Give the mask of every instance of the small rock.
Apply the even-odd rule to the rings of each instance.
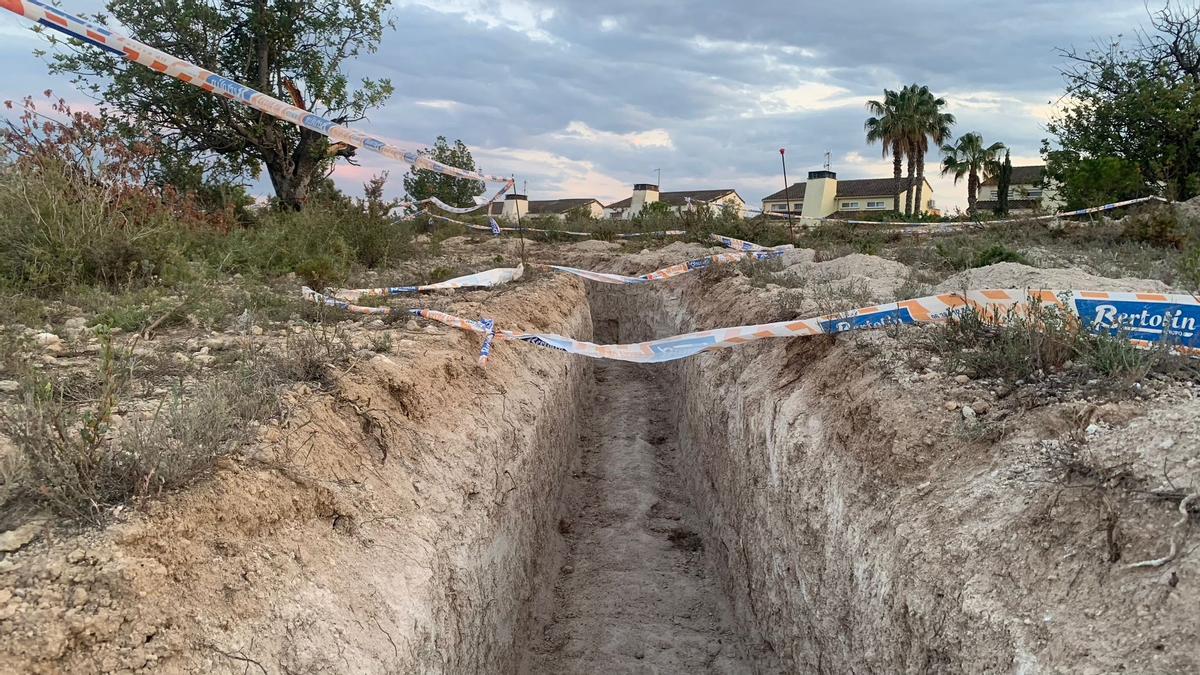
[[[1085,433],[1089,436],[1098,434],[1102,430],[1098,425],[1093,423],[1088,425],[1085,430]]]
[[[574,566],[567,564],[569,565],[564,565],[561,569],[562,574],[572,574],[574,571]]]
[[[959,406],[958,402],[952,401],[946,401],[944,405],[945,410],[952,411],[956,410]]]
[[[957,384],[964,385],[970,383],[971,378],[966,375],[959,375],[955,376],[954,380]]]
[[[76,587],[72,593],[71,604],[73,607],[77,607],[85,605],[88,599],[88,593],[83,587]]]
[[[62,342],[62,339],[58,336],[52,333],[46,332],[35,333],[33,337],[35,344],[42,347],[46,347],[52,344],[57,344]]]
[[[18,391],[21,385],[16,381],[10,380],[0,380],[0,392],[10,393]]]
[[[231,341],[222,337],[212,337],[214,338],[209,338],[204,341],[204,349],[211,351],[221,351],[229,349],[231,346]]]
[[[420,329],[419,323],[415,319],[411,319],[406,323],[405,328],[406,330],[415,331]]]
[[[7,589],[0,589],[0,606],[5,605],[12,599],[13,595],[11,591]]]
[[[193,359],[196,363],[202,366],[207,366],[212,364],[216,361],[216,357],[206,353],[202,353],[196,355]]]
[[[1158,450],[1168,450],[1172,448],[1175,444],[1175,439],[1171,438],[1167,438],[1160,442],[1158,446]]]
[[[176,363],[180,365],[188,365],[191,361],[189,357],[185,354],[181,352],[176,352],[172,354],[171,359]]]
[[[263,334],[263,328],[259,326],[255,325],[250,328],[251,335],[259,336]]]
[[[76,548],[67,554],[66,558],[69,563],[74,564],[78,564],[86,558],[86,552],[81,548]]]
[[[80,331],[87,327],[87,320],[80,317],[76,317],[67,320],[64,324],[65,329],[69,331]]]
[[[17,528],[0,534],[0,552],[14,552],[32,541],[38,535],[44,523],[44,520],[37,519]]]
[[[977,414],[982,415],[990,411],[990,404],[986,401],[982,399],[976,399],[971,402],[970,406]]]
[[[976,411],[970,406],[962,406],[961,413],[965,421],[970,422],[976,421],[977,417]]]

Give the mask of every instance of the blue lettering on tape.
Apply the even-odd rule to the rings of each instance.
[[[1200,306],[1176,304],[1161,302],[1075,299],[1075,307],[1085,326],[1095,334],[1124,335],[1132,339],[1160,342],[1191,347],[1200,347],[1200,333],[1196,330],[1200,323]]]
[[[303,126],[320,131],[326,135],[336,124],[324,118],[317,115],[309,114],[304,117],[301,123]]]
[[[872,329],[901,324],[914,324],[914,320],[907,308],[901,307],[893,309],[863,314],[834,320],[822,321],[820,325],[825,332],[830,334],[859,329]]]
[[[519,340],[542,347],[554,349],[565,352],[568,351],[564,346],[557,345],[545,340],[538,336],[532,335],[526,335],[519,338]]]

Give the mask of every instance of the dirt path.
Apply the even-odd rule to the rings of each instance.
[[[751,669],[745,661],[723,597],[706,564],[695,518],[673,466],[678,445],[664,399],[665,392],[654,381],[654,368],[613,362],[597,365],[594,405],[590,422],[584,427],[581,466],[568,496],[569,516],[562,526],[569,548],[555,588],[552,620],[542,628],[541,641],[534,640],[525,662],[527,671],[537,673],[622,673],[745,672]]]

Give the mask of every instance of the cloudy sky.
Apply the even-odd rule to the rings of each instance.
[[[832,152],[833,168],[843,178],[890,176],[890,165],[863,138],[864,103],[886,89],[917,81],[947,99],[958,120],[956,134],[974,130],[1011,146],[1015,164],[1036,163],[1046,120],[1063,90],[1056,47],[1088,44],[1145,23],[1146,7],[1137,0],[1056,0],[1019,2],[915,0],[906,3],[878,0],[818,4],[779,0],[733,3],[715,0],[398,0],[391,13],[397,27],[386,34],[379,51],[351,65],[352,75],[392,78],[397,94],[360,126],[410,147],[425,147],[439,134],[464,140],[485,172],[516,175],[532,198],[595,197],[607,202],[628,196],[633,182],[653,182],[661,168],[662,190],[734,188],[751,204],[782,187],[777,148],[786,147],[793,183]],[[22,19],[0,12],[0,56],[6,64],[0,98],[13,98],[50,87],[72,99],[69,83],[46,76],[44,64],[30,54],[39,44]],[[363,179],[389,169],[396,190],[405,168],[363,152],[361,167],[342,167],[335,176],[344,189],[359,195]],[[937,203],[945,209],[965,205],[965,184],[930,176]],[[97,1],[63,0],[63,9],[78,13],[96,10]],[[927,171],[936,174],[937,158],[930,158]]]

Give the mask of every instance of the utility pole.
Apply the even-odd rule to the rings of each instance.
[[[657,177],[656,180],[657,180],[656,184],[660,189],[661,191],[661,169],[655,169]]]
[[[517,217],[518,232],[520,239],[520,244],[519,253],[522,266],[526,268],[526,273],[532,273],[527,264],[527,258],[525,248],[525,231],[523,225],[520,209],[520,200],[516,200],[515,209]],[[514,187],[514,192],[516,183],[515,174],[512,177]],[[526,204],[528,204],[527,195],[526,195]]]
[[[783,171],[785,202],[785,209],[787,213],[789,226],[789,230],[792,241],[795,242],[795,233],[792,214],[792,209],[790,201],[790,192],[786,169],[785,148],[779,149]]]

